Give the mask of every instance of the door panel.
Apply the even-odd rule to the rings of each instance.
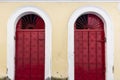
[[[89,45],[88,43],[89,49],[89,71],[92,75],[92,73],[96,73],[96,66],[97,68],[96,61],[97,61],[96,58],[97,60],[96,53],[97,55],[96,44],[96,32],[92,32],[94,31],[90,32],[89,33]]]
[[[16,66],[15,69],[15,73],[19,73],[17,74],[15,74],[15,78],[16,80],[20,80],[24,79],[22,74],[24,74],[23,70],[25,69],[21,68],[22,66],[23,68],[23,52],[24,54],[23,49],[23,45],[22,45],[24,40],[23,33],[24,32],[17,32],[16,35],[17,35],[16,38],[16,46],[20,46],[21,47],[16,47],[16,52],[15,57],[16,55],[15,60],[16,58],[15,62]]]
[[[105,44],[103,33],[103,31],[78,31],[79,30],[75,31],[75,80],[80,80],[80,79],[84,80],[88,80],[89,77],[89,80],[96,80],[99,78],[100,74],[102,78],[102,80],[105,80],[105,53],[104,55],[105,51],[105,46],[104,42]],[[101,74],[102,73],[102,76]]]
[[[32,32],[31,35],[31,80],[35,80],[33,79],[39,80],[35,78],[39,77],[38,76],[37,70],[38,66],[38,53],[39,55],[38,50],[38,32]]]
[[[38,74],[43,73],[43,74],[41,74],[40,79],[40,80],[44,80],[44,77],[41,76],[44,76],[45,72],[44,74],[45,71],[44,72],[45,68],[44,65],[45,67],[45,53],[44,55],[45,51],[45,33],[46,32],[42,31],[38,33],[39,37],[38,41],[39,40],[38,42],[40,43],[38,43],[39,45],[38,49],[39,47],[39,53],[38,58],[39,56],[38,60],[39,62],[38,63],[39,69],[38,73],[40,73]]]
[[[16,65],[15,70],[15,80],[44,80],[45,60],[45,42],[44,31],[31,31],[33,32],[29,31],[17,31],[16,34],[16,59],[15,57],[16,61],[15,59],[16,62],[15,67]]]
[[[24,76],[24,80],[26,80],[30,79],[30,76],[26,76],[26,75],[30,75],[30,59],[31,55],[30,54],[30,42],[31,44],[30,39],[30,32],[24,32],[23,30],[23,38],[24,36],[23,40],[24,39],[22,44],[20,45],[23,45],[23,67],[24,71],[23,72],[25,73],[21,74]],[[17,47],[19,47],[18,45]]]

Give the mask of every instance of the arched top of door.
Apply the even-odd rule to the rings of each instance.
[[[103,22],[97,15],[93,14],[89,13],[91,14],[88,13],[86,14],[82,14],[84,15],[79,16],[75,22],[75,29],[104,29],[104,23]]]
[[[39,16],[35,14],[27,14],[23,16],[18,20],[17,24],[16,29],[45,29],[45,23],[43,19]]]

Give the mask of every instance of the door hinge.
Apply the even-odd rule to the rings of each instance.
[[[14,40],[16,40],[16,37],[14,35]]]
[[[114,65],[112,68],[112,72],[114,73]]]
[[[104,39],[105,43],[106,41],[106,36]]]

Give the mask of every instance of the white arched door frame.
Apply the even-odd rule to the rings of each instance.
[[[78,9],[74,12],[73,13],[71,17],[70,18],[68,25],[68,63],[69,67],[68,72],[68,79],[70,80],[74,80],[74,24],[78,17],[83,14],[90,13],[94,14],[98,16],[103,20],[104,24],[104,29],[106,38],[105,49],[105,60],[106,66],[105,64],[106,68],[106,70],[105,77],[106,75],[106,80],[114,80],[113,73],[112,68],[113,70],[113,57],[114,49],[113,45],[114,47],[113,41],[113,37],[114,39],[113,34],[113,27],[112,22],[109,16],[103,9],[93,6],[85,6],[87,7],[83,7]]]
[[[47,14],[42,10],[38,8],[34,7],[23,7],[19,9],[10,17],[10,18],[8,22],[7,29],[7,67],[8,71],[7,73],[8,77],[12,80],[14,80],[15,70],[15,40],[14,40],[16,29],[16,25],[19,19],[23,16],[27,14],[32,14],[30,13],[36,14],[42,18],[44,20],[45,24],[45,80],[46,80],[46,79],[51,77],[51,56],[52,58],[51,53],[51,41],[52,43],[51,38],[51,34],[52,30],[51,32],[52,29],[50,20]]]

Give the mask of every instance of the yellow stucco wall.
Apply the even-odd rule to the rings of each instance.
[[[115,70],[114,74],[115,80],[120,80],[120,11],[118,8],[118,3],[100,3],[102,2],[96,3],[79,2],[77,3],[59,3],[55,2],[39,3],[41,2],[33,3],[35,2],[30,3],[30,2],[25,3],[19,2],[20,3],[10,2],[12,3],[5,2],[7,3],[1,2],[0,5],[0,77],[2,77],[6,76],[7,54],[7,34],[7,26],[8,20],[13,13],[18,9],[21,7],[26,6],[35,6],[42,9],[43,10],[48,14],[51,20],[52,24],[52,76],[57,77],[67,77],[68,75],[67,51],[67,40],[68,25],[68,21],[72,13],[77,9],[83,6],[95,6],[103,8],[110,16],[112,18],[114,29],[113,27],[114,35],[114,62]]]

